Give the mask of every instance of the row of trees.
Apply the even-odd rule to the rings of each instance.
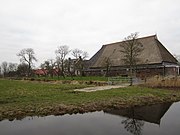
[[[88,57],[88,53],[79,49],[70,50],[68,46],[64,45],[65,46],[58,46],[56,50],[55,51],[56,57],[57,58],[44,61],[41,65],[41,68],[47,71],[52,77],[54,69],[57,69],[57,72],[58,76],[62,76],[65,77],[65,74],[74,75],[77,68],[80,72],[80,75],[83,75],[83,66],[84,68],[83,61]],[[143,50],[143,45],[137,40],[138,36],[138,33],[132,33],[132,34],[125,38],[121,45],[121,49],[119,53],[123,53],[124,54],[124,58],[122,58],[122,61],[124,61],[125,65],[129,66],[130,71],[130,75],[131,79],[133,75],[133,70],[139,60],[138,57]],[[33,63],[37,61],[37,59],[35,56],[34,50],[31,48],[27,48],[29,49],[23,49],[16,55],[20,57],[20,60],[23,65],[20,65],[20,67],[24,66],[24,70],[28,69],[27,70],[27,76],[31,76],[32,74],[32,69]],[[104,66],[106,69],[106,76],[110,70],[111,65],[111,58],[109,57],[104,60]],[[6,68],[7,64],[3,63],[2,66],[4,74],[5,73],[7,72]],[[67,58],[67,57],[70,52],[74,58],[75,59]],[[12,64],[9,65],[11,67]],[[13,71],[12,70],[8,70],[11,71]],[[15,68],[12,69],[14,70]]]
[[[50,59],[43,62],[40,67],[45,70],[42,71],[46,71],[46,74],[51,75],[53,78],[53,72],[56,71],[58,76],[62,76],[65,77],[65,74],[74,75],[75,75],[75,68],[77,68],[81,71],[82,71],[83,67],[83,60],[84,60],[88,57],[88,53],[79,49],[76,49],[70,50],[68,46],[64,45],[65,46],[58,46],[56,50],[55,49],[56,58],[54,59]],[[37,58],[35,57],[35,53],[33,49],[31,48],[25,48],[27,49],[22,49],[17,55],[20,59],[21,64],[13,63],[3,62],[0,67],[0,75],[5,76],[3,77],[14,76],[32,76],[33,74],[32,70],[33,72],[34,63],[37,62]],[[73,59],[67,57],[70,53],[70,51],[73,58]],[[80,72],[80,75],[83,75],[82,72]]]
[[[13,74],[13,72],[17,70],[17,64],[16,63],[12,63],[2,62],[1,66],[0,67],[0,73],[4,76],[8,75],[6,74],[8,73],[9,74]]]
[[[0,77],[6,77],[21,76],[26,76],[26,74],[28,70],[28,65],[24,63],[19,64],[15,63],[9,63],[5,61],[3,62],[2,63],[0,67]]]

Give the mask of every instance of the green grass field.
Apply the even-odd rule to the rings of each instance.
[[[72,90],[74,89],[88,87],[87,85],[63,84],[57,84],[41,82],[26,81],[4,80],[0,80],[0,119],[19,116],[34,115],[57,114],[65,113],[82,112],[107,109],[108,108],[113,108],[126,107],[134,105],[143,105],[156,103],[163,102],[167,102],[176,101],[180,100],[180,91],[167,90],[153,89],[141,87],[129,87],[109,90],[99,91],[87,93],[85,92],[76,92]]]

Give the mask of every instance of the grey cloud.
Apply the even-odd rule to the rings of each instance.
[[[149,1],[143,0],[102,0],[59,0],[28,0],[30,1],[22,0],[0,0],[1,3],[0,8],[0,53],[1,57],[0,62],[5,61],[11,62],[14,61],[18,61],[16,54],[18,51],[24,48],[30,47],[34,49],[39,60],[38,64],[48,58],[55,58],[54,50],[60,45],[67,45],[73,48],[79,48],[85,50],[90,53],[90,56],[94,55],[103,44],[120,41],[132,32],[140,32],[140,36],[146,36],[157,33],[160,40],[173,54],[180,54],[179,38],[180,34],[179,30],[180,18],[179,11],[180,13],[180,0],[174,0],[153,0]]]

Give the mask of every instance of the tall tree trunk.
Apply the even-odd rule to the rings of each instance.
[[[28,77],[30,77],[30,74],[31,66],[29,61],[28,66]]]
[[[133,70],[131,65],[130,70],[130,86],[134,85],[133,84]]]
[[[64,62],[63,60],[61,65],[62,65],[61,69],[62,67],[62,74],[63,78],[65,78],[64,69]]]
[[[58,73],[58,80],[60,76],[60,65],[58,61],[58,70],[57,75]]]

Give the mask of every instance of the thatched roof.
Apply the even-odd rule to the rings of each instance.
[[[140,42],[143,46],[143,50],[138,57],[139,61],[137,64],[139,65],[144,64],[155,64],[164,62],[177,63],[177,61],[173,56],[162,44],[157,38],[155,34],[151,36],[140,38],[138,38],[138,42]],[[123,60],[122,59],[124,58],[124,54],[119,50],[123,50],[122,49],[121,45],[123,44],[123,40],[122,42],[118,42],[105,45],[103,45],[101,49],[91,58],[89,62],[90,68],[93,68],[104,67],[105,64],[104,63],[107,59],[108,57],[110,60],[111,66],[124,66],[125,64]]]

